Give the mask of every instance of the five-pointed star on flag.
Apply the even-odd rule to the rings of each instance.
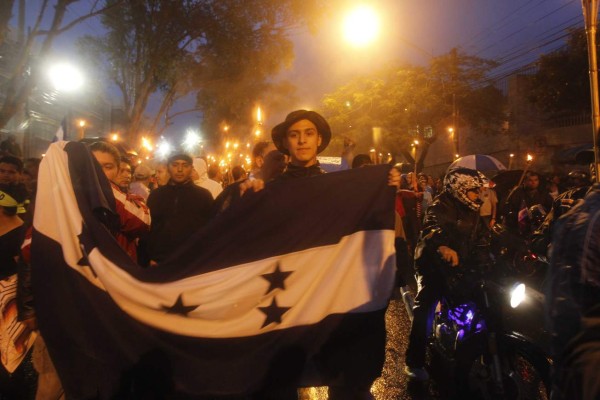
[[[265,321],[261,327],[262,329],[268,325],[273,322],[278,323],[278,324],[282,322],[282,317],[284,313],[288,311],[292,307],[279,307],[274,296],[270,305],[266,307],[258,307],[259,310],[266,315]]]
[[[265,294],[267,294],[274,290],[278,288],[284,290],[285,290],[285,281],[294,271],[287,271],[285,272],[281,271],[279,262],[277,263],[276,268],[274,272],[261,275],[261,276],[270,283],[269,287]]]
[[[78,236],[79,242],[79,244],[84,254],[85,255],[89,254],[96,246],[84,222],[82,225],[81,232]]]
[[[183,304],[182,295],[181,293],[177,299],[175,303],[171,306],[162,306],[165,311],[169,314],[179,314],[185,316],[190,312],[194,310],[200,306],[198,305],[189,305],[187,306]]]

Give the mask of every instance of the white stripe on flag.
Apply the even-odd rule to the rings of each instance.
[[[386,307],[394,282],[395,265],[394,250],[394,232],[386,230],[358,232],[342,239],[338,244],[320,247],[249,263],[191,277],[174,282],[157,284],[138,281],[107,259],[95,248],[88,259],[111,296],[124,311],[142,322],[163,330],[189,336],[220,338],[250,336],[273,330],[317,323],[331,314],[374,311]],[[265,315],[256,307],[267,307],[275,296],[278,307],[292,307],[284,315],[280,324],[271,324],[261,328]],[[277,289],[268,293],[269,283],[262,275],[274,272],[277,266],[284,272],[293,272],[284,280],[285,290]],[[199,306],[186,316],[165,313],[164,307],[173,305],[181,294],[185,306]]]

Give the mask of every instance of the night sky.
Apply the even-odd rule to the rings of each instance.
[[[495,74],[500,75],[533,61],[541,55],[564,44],[562,37],[568,27],[584,26],[581,0],[381,0],[361,3],[371,5],[377,9],[382,17],[381,34],[377,42],[364,49],[353,48],[344,42],[341,32],[342,11],[327,18],[317,34],[298,32],[292,38],[295,44],[296,58],[292,68],[281,73],[280,78],[289,80],[297,86],[299,96],[302,100],[295,108],[305,107],[318,109],[320,100],[325,93],[330,92],[356,75],[366,73],[391,62],[425,64],[430,57],[444,54],[454,47],[459,47],[469,54],[498,60],[502,62]],[[99,34],[103,31],[98,21],[88,21],[56,39],[54,51],[76,62],[78,56],[74,46],[77,37],[85,33]],[[180,131],[187,126],[198,126],[200,115],[189,114],[177,120],[171,129]],[[92,0],[83,0],[71,7],[67,21],[80,15],[91,5]],[[32,20],[41,0],[27,0],[28,21]],[[266,126],[270,127],[285,116],[279,115],[270,115],[266,109]],[[107,85],[107,95],[116,105],[120,101],[116,92]],[[181,110],[194,104],[190,98],[187,103],[178,105]],[[347,0],[348,8],[361,2]]]

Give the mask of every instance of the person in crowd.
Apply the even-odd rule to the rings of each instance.
[[[600,384],[597,377],[600,366],[600,268],[600,185],[596,184],[588,191],[583,200],[564,214],[554,225],[549,268],[545,284],[547,318],[552,336],[552,349],[554,364],[554,372],[552,398],[557,400],[578,399],[600,399]]]
[[[218,164],[213,164],[208,167],[207,174],[209,179],[218,184],[220,189],[222,190],[224,178],[220,168]]]
[[[351,166],[352,169],[361,167],[367,165],[372,165],[373,163],[370,156],[367,154],[358,154],[352,159]]]
[[[16,141],[16,137],[12,134],[9,134],[5,140],[0,143],[0,151],[1,151],[9,155],[16,156],[14,157],[20,158],[22,157],[22,153],[21,149],[19,145]]]
[[[156,185],[155,187],[151,188],[151,191],[159,187],[161,187],[167,185],[170,179],[170,176],[167,164],[163,162],[159,162],[156,167],[154,176]]]
[[[222,185],[209,177],[209,169],[205,160],[199,157],[194,157],[193,164],[194,170],[198,175],[194,182],[195,184],[208,190],[211,194],[214,200],[223,190]]]
[[[413,180],[414,173],[411,173],[402,175],[401,185],[398,193],[402,202],[402,206],[404,211],[404,215],[402,218],[403,227],[407,244],[409,248],[409,253],[412,255],[416,246],[420,229],[421,229],[421,206],[422,194],[420,197],[417,188],[416,180]],[[398,170],[402,168],[402,165],[397,165]]]
[[[570,189],[590,186],[591,182],[589,173],[581,169],[577,169],[569,172],[567,176],[567,188]]]
[[[243,167],[244,166],[238,165],[232,168],[231,172],[233,180],[233,182],[239,182],[244,180],[247,178],[247,174]]]
[[[271,134],[274,144],[280,152],[289,156],[289,162],[285,171],[274,181],[283,182],[295,179],[308,178],[321,175],[326,173],[320,166],[316,156],[327,147],[331,138],[331,130],[326,120],[319,114],[313,111],[297,110],[287,115],[284,121],[274,127]],[[371,381],[355,381],[350,382],[345,381],[336,386],[329,386],[329,399],[333,400],[348,399],[374,399],[369,390],[371,386]],[[270,397],[263,393],[259,394],[257,398],[297,399],[296,387],[291,388],[283,388],[281,393],[268,393]],[[239,186],[242,194],[249,190],[261,190],[265,183],[261,180],[247,180]],[[400,174],[392,168],[389,175],[389,185],[397,187],[400,183]]]
[[[0,183],[12,185],[16,185],[21,181],[21,177],[23,170],[24,166],[23,161],[19,158],[15,156],[11,155],[6,155],[1,157],[0,158]]]
[[[415,301],[414,313],[406,356],[405,374],[411,379],[423,381],[429,378],[425,366],[426,345],[438,301],[446,289],[446,283],[444,277],[450,269],[461,264],[468,264],[474,247],[484,241],[489,232],[480,222],[480,190],[487,183],[487,179],[479,171],[463,168],[449,170],[444,179],[444,191],[434,201],[427,211],[415,253],[415,266],[419,288]]]
[[[433,190],[428,184],[428,176],[425,174],[418,174],[418,193],[422,193],[421,208],[420,215],[422,220],[422,217],[433,200]]]
[[[139,238],[145,235],[149,232],[150,222],[150,216],[149,211],[145,204],[138,198],[132,198],[122,191],[119,187],[120,163],[121,157],[117,148],[110,144],[105,142],[94,142],[88,147],[100,165],[111,185],[114,198],[115,198],[115,208],[119,218],[119,226],[109,227],[112,232],[121,246],[133,260],[137,261],[137,246]]]
[[[34,399],[37,377],[32,366],[29,340],[32,328],[17,321],[16,303],[8,298],[14,295],[17,284],[16,277],[18,270],[20,251],[25,235],[25,225],[20,216],[25,213],[24,203],[29,196],[24,186],[0,183],[0,278],[3,290],[8,291],[3,293],[4,300],[0,306],[3,321],[0,334],[3,339],[3,353],[4,361],[14,358],[19,361],[19,365],[10,375],[4,367],[0,368],[0,398],[15,399]]]
[[[170,156],[167,163],[170,179],[168,184],[160,187],[150,193],[148,200],[152,222],[147,247],[152,266],[167,259],[172,252],[195,232],[205,225],[211,216],[213,203],[213,198],[210,192],[205,188],[195,185],[191,178],[193,168],[193,160],[189,155],[179,152]]]
[[[589,185],[576,187],[561,193],[554,201],[551,210],[547,214],[543,222],[536,231],[532,234],[531,247],[532,251],[539,256],[548,257],[548,250],[553,239],[554,226],[561,216],[565,214],[578,203],[591,191],[593,187],[590,183],[596,180],[596,168],[594,163],[589,164]]]
[[[39,168],[41,162],[41,158],[27,158],[24,162],[23,172],[21,176],[21,181],[25,186],[29,192],[29,193],[33,193],[37,185],[37,179]]]
[[[152,175],[152,171],[150,167],[144,164],[139,164],[135,169],[134,176],[134,180],[129,186],[129,192],[140,197],[146,202],[150,192],[150,184]]]
[[[132,167],[130,161],[127,157],[121,157],[119,167],[119,171],[116,179],[117,185],[122,192],[127,194],[129,191],[130,185],[132,181]]]
[[[507,200],[504,210],[504,216],[506,224],[517,231],[519,224],[519,220],[524,218],[528,209],[534,205],[539,204],[548,212],[551,209],[553,200],[546,190],[540,186],[540,175],[534,172],[528,172],[526,176],[523,185],[511,192]]]
[[[249,174],[249,179],[262,179],[261,173],[261,169],[265,161],[265,158],[267,154],[276,149],[273,143],[268,141],[262,141],[256,143],[253,148],[252,153],[252,168]]]
[[[492,227],[496,224],[497,210],[497,205],[498,201],[496,193],[493,187],[493,182],[489,181],[489,185],[487,185],[482,188],[480,197],[483,203],[480,209],[480,214],[483,220],[487,226]]]

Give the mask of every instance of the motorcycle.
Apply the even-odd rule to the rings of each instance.
[[[435,314],[432,336],[430,342],[430,352],[453,364],[454,378],[458,398],[473,399],[549,399],[550,377],[550,361],[541,349],[523,334],[506,330],[504,326],[503,313],[507,307],[518,308],[526,298],[526,286],[512,278],[508,268],[502,268],[499,260],[489,254],[469,266],[452,268],[458,272],[448,278],[448,291],[442,299]]]

